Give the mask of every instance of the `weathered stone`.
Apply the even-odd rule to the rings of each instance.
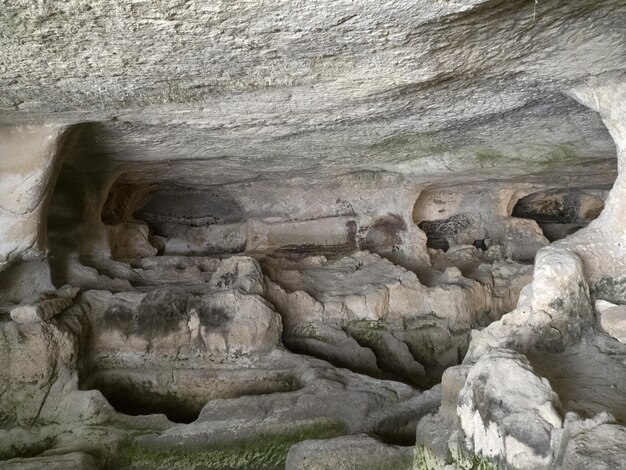
[[[69,286],[65,286],[54,292],[41,294],[33,298],[27,299],[17,306],[13,307],[10,311],[10,315],[13,320],[19,323],[35,323],[49,320],[56,315],[72,305],[74,298],[78,292],[78,288]]]
[[[90,419],[92,410],[89,401],[93,398],[85,394],[81,399],[73,395],[77,388],[77,367],[81,334],[84,326],[78,313],[69,311],[46,322],[21,324],[11,321],[0,321],[0,424],[5,425],[17,424],[27,426],[54,421],[81,419]]]
[[[263,293],[258,262],[247,258],[231,258],[222,262],[205,285],[207,293],[200,295],[188,294],[182,287],[164,286],[143,293],[130,291],[113,295],[106,291],[88,291],[82,294],[79,303],[93,327],[89,341],[92,360],[98,363],[101,356],[105,361],[128,359],[133,352],[135,361],[149,356],[175,358],[192,356],[207,357],[215,355],[220,358],[269,351],[278,346],[282,329],[280,317],[257,292]]]
[[[4,462],[0,462],[0,469],[7,470],[38,470],[43,468],[53,470],[92,470],[97,467],[95,459],[89,454],[82,452],[77,452],[64,455],[56,455],[27,458],[15,458]]]
[[[557,395],[553,392],[548,381],[537,377],[528,361],[521,355],[510,350],[492,349],[482,357],[469,371],[464,387],[459,393],[458,412],[461,428],[465,435],[465,444],[470,451],[516,469],[550,469],[554,458],[553,442],[556,438],[557,431],[562,428],[562,419],[557,410],[560,406]]]
[[[626,457],[626,450],[623,444],[626,440],[626,427],[614,424],[601,423],[589,430],[584,429],[576,435],[567,443],[562,468],[576,470],[591,469],[606,470],[623,468]]]
[[[622,343],[626,343],[626,306],[618,306],[605,301],[600,300],[596,302],[596,307],[599,317],[600,325],[604,331]]]
[[[394,468],[400,470],[407,470],[412,467],[413,453],[413,447],[402,447],[385,444],[367,436],[356,435],[323,440],[311,440],[303,441],[291,447],[286,459],[285,470],[359,470],[387,468]]]
[[[424,286],[413,273],[367,252],[358,252],[338,260],[312,256],[292,262],[279,258],[266,258],[262,262],[269,277],[267,295],[282,315],[285,327],[285,340],[290,346],[308,354],[315,354],[339,365],[358,368],[379,375],[384,371],[420,384],[429,381],[424,366],[432,377],[438,376],[444,367],[457,364],[464,353],[470,328],[484,321],[485,314],[497,318],[513,304],[521,287],[529,278],[525,269],[514,263],[499,263],[480,265],[483,276],[476,280],[464,277],[458,268],[449,265],[433,287]],[[368,364],[371,351],[375,354],[377,364]],[[478,253],[470,262],[480,263],[481,258]]]
[[[626,138],[624,8],[623,0],[555,1],[349,1],[183,2],[11,0],[0,7],[0,454],[12,466],[105,466],[111,468],[282,468],[286,462],[296,468],[398,466],[416,436],[415,467],[618,468],[623,459],[625,413],[623,305],[626,301],[626,226],[624,222]]]
[[[122,259],[148,257],[156,255],[158,250],[149,243],[149,228],[146,224],[134,223],[123,223],[125,224],[107,225],[107,230],[112,257],[118,259]]]
[[[593,313],[589,289],[583,271],[583,264],[580,258],[569,249],[551,246],[540,251],[537,256],[532,284],[525,291],[517,308],[483,330],[472,332],[472,340],[466,361],[476,360],[491,347],[504,347],[523,352],[536,348],[548,351],[560,351],[580,340],[581,336],[593,324]]]
[[[17,259],[35,259],[43,256],[47,247],[45,218],[46,205],[50,198],[59,169],[64,143],[69,135],[65,126],[52,125],[47,126],[0,127],[0,139],[3,143],[0,164],[0,215],[2,228],[0,234],[0,269],[6,268],[7,264]]]

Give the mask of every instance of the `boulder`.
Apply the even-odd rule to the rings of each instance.
[[[53,292],[47,292],[25,299],[21,303],[10,310],[10,315],[13,320],[19,323],[35,323],[49,320],[56,315],[72,305],[74,298],[78,292],[79,288],[67,285]]]
[[[366,435],[354,435],[322,440],[309,440],[303,441],[291,447],[286,459],[285,470],[372,470],[386,468],[393,468],[399,470],[408,470],[412,467],[413,453],[413,447],[402,447],[383,443]]]
[[[492,349],[481,357],[469,371],[464,385],[459,394],[457,413],[460,419],[460,427],[464,433],[463,445],[472,454],[481,456],[518,470],[536,470],[553,468],[555,443],[562,427],[562,419],[559,413],[560,403],[548,381],[537,376],[529,362],[523,355],[507,349]]]
[[[622,305],[615,305],[605,301],[596,301],[596,310],[598,313],[600,326],[605,332],[619,341],[626,344],[626,306]]]

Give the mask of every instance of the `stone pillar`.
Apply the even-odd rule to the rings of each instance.
[[[17,127],[0,127],[0,271],[14,260],[25,260],[40,259],[45,253],[47,248],[46,235],[46,207],[53,189],[60,166],[59,156],[67,134],[67,127],[57,126],[21,126]]]
[[[62,163],[63,151],[70,133],[66,126],[52,125],[22,126],[0,127],[0,300],[16,301],[40,292],[54,289],[51,282],[49,268],[45,259],[47,251],[47,210],[52,192]]]
[[[110,190],[119,175],[117,172],[112,172],[101,175],[86,173],[82,174],[81,178],[83,182],[79,192],[83,201],[81,221],[82,221],[78,227],[78,251],[80,255],[95,257],[111,257],[111,252],[106,228],[101,217],[102,209],[105,204]]]
[[[626,269],[626,93],[626,76],[609,79],[595,79],[587,84],[571,91],[571,95],[580,102],[599,113],[616,145],[618,164],[618,175],[600,216],[587,227],[559,242],[576,251],[585,263],[585,276],[595,286],[597,297],[621,303],[626,302],[626,277],[623,273]]]

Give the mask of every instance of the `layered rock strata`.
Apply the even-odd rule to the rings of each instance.
[[[616,0],[574,2],[512,0],[339,2],[182,2],[18,0],[0,3],[0,468],[59,468],[360,469],[364,468],[471,469],[616,469],[626,461],[624,306],[626,299],[623,207],[626,128],[624,1]]]

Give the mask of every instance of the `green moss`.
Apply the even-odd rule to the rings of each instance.
[[[452,150],[449,146],[443,143],[436,137],[430,134],[421,134],[412,133],[408,134],[400,134],[384,139],[379,142],[369,145],[365,148],[366,152],[392,156],[397,160],[404,160],[408,159],[441,155]]]
[[[243,438],[227,444],[209,443],[205,448],[161,448],[157,449],[141,445],[135,441],[129,440],[121,444],[115,457],[107,466],[111,469],[190,470],[194,469],[211,470],[242,470],[247,469],[270,470],[284,468],[285,461],[289,448],[296,443],[308,439],[323,439],[346,434],[345,426],[340,422],[328,420],[302,426],[290,432],[261,434],[253,438]]]
[[[419,445],[415,447],[414,458],[412,470],[443,470],[446,464],[444,460],[436,456],[428,449],[423,446]]]
[[[386,330],[382,321],[361,320],[356,320],[348,323],[344,326],[349,332],[349,334],[359,342],[364,344],[373,346],[381,342],[381,333]]]
[[[435,455],[428,449],[423,446],[416,446],[412,470],[443,470],[446,466],[446,462],[441,458]],[[498,466],[485,457],[473,455],[471,456],[458,454],[451,460],[458,470],[497,470]]]
[[[9,439],[5,438],[5,441],[0,444],[0,461],[16,458],[25,458],[34,457],[45,451],[51,447],[54,441],[54,436],[39,436],[33,433],[33,435],[25,435],[22,442],[18,442],[14,439]]]
[[[375,348],[383,342],[379,333],[374,331],[362,330],[357,331],[351,331],[351,336],[360,344],[370,348]]]
[[[617,304],[626,304],[626,276],[622,276],[618,277],[605,277],[601,279],[593,285],[593,291],[596,298],[608,301]]]
[[[579,149],[585,145],[584,142],[574,141],[559,145],[550,146],[546,149],[544,146],[516,147],[506,148],[505,153],[496,147],[474,147],[473,151],[476,159],[480,166],[489,166],[507,164],[515,164],[533,162],[546,165],[555,165],[565,162],[569,162],[583,158]]]
[[[385,323],[380,320],[354,320],[346,324],[348,326],[352,326],[359,327],[370,330],[385,330]]]
[[[476,151],[476,158],[480,165],[482,166],[494,164],[496,162],[504,160],[507,158],[503,153],[496,150],[492,148],[483,148]]]
[[[405,134],[403,135],[398,135],[390,137],[369,146],[371,150],[388,151],[392,151],[402,149],[409,146],[414,145],[420,141],[419,136],[415,134]]]
[[[554,164],[579,158],[579,154],[573,145],[569,144],[563,144],[555,147],[548,153],[543,161],[547,164]]]
[[[429,337],[426,336],[425,335],[421,341],[416,341],[411,343],[410,347],[411,351],[417,358],[420,362],[428,364],[431,363],[435,363],[437,359],[437,351],[435,347]]]
[[[327,339],[323,335],[319,334],[314,323],[310,323],[297,327],[294,332],[296,336],[299,336],[305,338],[315,339],[319,341],[324,341]]]
[[[381,465],[372,465],[362,466],[363,470],[412,470],[413,461],[413,457],[411,453],[407,453],[407,455],[401,459],[390,459],[388,463]]]

